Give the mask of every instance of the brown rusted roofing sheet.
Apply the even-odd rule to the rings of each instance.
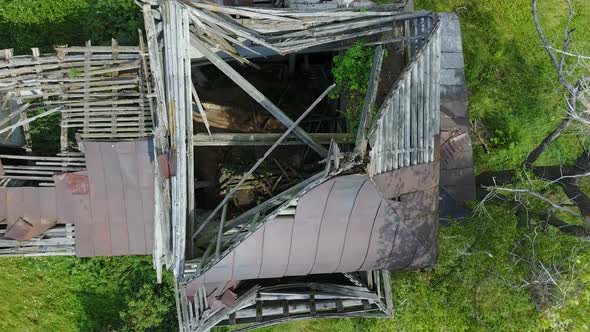
[[[320,232],[318,236],[318,244],[313,267],[309,273],[314,274],[321,273],[324,271],[335,271],[339,266],[342,254],[348,226],[352,212],[362,186],[366,181],[370,181],[367,176],[348,176],[345,181],[335,181],[332,191],[324,208],[324,213],[321,224]],[[296,236],[305,236],[305,234],[296,234]]]
[[[404,194],[420,191],[432,188],[438,185],[439,179],[439,161],[407,167],[373,176],[374,182],[381,192],[386,198],[396,198]]]
[[[153,187],[154,172],[152,143],[148,140],[136,140],[120,142],[84,142],[86,163],[88,171],[89,195],[72,195],[78,207],[76,212],[78,219],[76,230],[85,241],[76,241],[76,254],[81,257],[90,256],[151,255],[152,245],[153,223]]]
[[[12,187],[0,188],[0,220],[12,225],[20,218],[31,226],[25,232],[25,224],[18,224],[13,233],[21,240],[42,234],[57,223],[66,224],[76,224],[75,233],[76,254],[81,257],[100,256],[139,255],[152,254],[154,178],[153,151],[150,140],[137,140],[121,142],[85,142],[87,171],[54,175],[55,188],[35,187]]]
[[[7,218],[7,196],[6,198],[7,192],[7,188],[0,187],[0,222],[1,222]]]
[[[206,272],[192,282],[197,284],[249,279],[382,269],[399,270],[433,266],[436,262],[438,250],[436,236],[438,229],[438,162],[399,169],[392,174],[382,174],[389,186],[392,179],[410,180],[404,176],[418,177],[412,184],[402,188],[396,186],[394,200],[384,197],[375,183],[367,175],[347,175],[334,178],[322,183],[299,198],[295,214],[292,218],[281,216],[265,223]]]
[[[33,226],[22,218],[18,218],[15,222],[9,222],[5,236],[7,238],[16,240],[21,241],[30,240],[28,239],[32,238],[27,235],[33,232]]]
[[[24,241],[42,234],[57,223],[56,206],[54,188],[34,187],[4,187],[0,189],[0,221],[5,220],[9,227],[15,225],[14,230],[7,232],[6,237]],[[28,230],[24,231],[25,227]]]

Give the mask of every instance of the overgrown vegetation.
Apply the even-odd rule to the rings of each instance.
[[[334,56],[332,73],[337,87],[331,92],[330,97],[334,99],[341,98],[342,102],[346,107],[343,111],[346,118],[349,132],[356,133],[358,128],[361,113],[365,95],[367,91],[374,51],[374,47],[370,47],[364,46],[363,42],[359,41],[352,47],[348,49],[342,55]]]
[[[486,153],[478,142],[474,145],[477,171],[511,169],[520,166],[529,152],[550,132],[555,128],[564,116],[563,102],[564,90],[555,84],[555,70],[542,47],[534,26],[531,11],[531,0],[506,1],[496,0],[477,1],[457,0],[438,1],[434,0],[421,0],[416,3],[416,7],[438,11],[455,11],[460,14],[463,37],[467,81],[469,89],[469,106],[471,118],[477,123],[476,129],[491,144],[491,151]],[[543,27],[550,40],[560,46],[567,15],[567,2],[559,0],[546,0],[539,3]],[[555,164],[556,160],[569,164],[583,151],[574,130],[564,135],[543,154],[537,164],[544,165]],[[575,30],[577,51],[584,54],[590,54],[588,39],[590,35],[590,1],[573,1],[577,13],[572,23]]]

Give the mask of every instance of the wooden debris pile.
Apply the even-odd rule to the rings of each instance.
[[[298,11],[249,7],[228,7],[207,3],[188,1],[184,1],[191,21],[194,25],[192,32],[192,38],[201,40],[212,47],[223,51],[235,59],[243,63],[249,63],[240,54],[239,49],[261,55],[261,47],[270,50],[276,55],[284,55],[340,42],[352,41],[362,37],[380,36],[388,32],[392,32],[402,23],[409,20],[422,19],[430,13],[422,12],[403,13],[382,10],[378,7],[360,10],[350,9],[340,9],[321,11]]]
[[[21,119],[18,123],[0,130],[7,131],[32,121],[37,118],[58,112],[62,112],[62,152],[68,148],[68,134],[69,127],[79,131],[82,139],[140,138],[151,134],[152,123],[150,105],[146,96],[149,92],[145,71],[147,63],[138,46],[120,46],[113,40],[112,46],[92,46],[89,41],[85,47],[57,47],[57,55],[41,55],[37,48],[32,49],[32,56],[12,56],[12,50],[4,50],[0,52],[0,109],[9,109],[9,115],[0,120],[0,128],[14,119]],[[27,119],[26,114],[42,112],[34,117]]]

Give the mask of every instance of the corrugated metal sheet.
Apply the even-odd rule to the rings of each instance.
[[[329,273],[373,270],[382,268],[397,270],[430,266],[436,262],[437,255],[436,236],[437,230],[438,176],[425,176],[419,185],[398,190],[398,199],[392,200],[383,197],[375,183],[367,175],[347,175],[328,180],[299,198],[294,218],[278,218],[265,223],[217,263],[192,282],[197,284],[238,280]],[[392,179],[408,173],[406,169],[395,171],[400,174],[381,174]],[[431,175],[438,172],[438,163],[429,163]]]
[[[153,238],[154,178],[153,150],[151,140],[137,140],[120,142],[85,142],[87,171],[72,173],[65,173],[54,176],[55,188],[47,187],[0,187],[0,221],[6,219],[9,227],[21,218],[33,226],[33,231],[26,231],[28,240],[42,234],[57,224],[75,224],[75,252],[79,257],[100,256],[139,255],[151,254]],[[73,244],[73,239],[68,239],[66,243]]]
[[[60,195],[69,195],[72,204],[75,208],[74,215],[76,222],[76,254],[81,257],[98,256],[141,255],[151,254],[153,233],[153,214],[154,158],[151,140],[138,140],[119,142],[84,142],[89,188],[88,195],[73,194],[62,189],[66,184],[56,180],[56,187]]]
[[[67,221],[59,219],[58,208],[58,203],[56,199],[55,188],[47,187],[0,187],[0,223],[6,223],[6,229],[0,227],[0,255],[72,255],[74,242],[73,234],[74,228],[71,224],[63,225]]]
[[[434,161],[435,138],[439,133],[439,83],[440,69],[440,27],[437,21],[429,38],[404,71],[399,80],[383,103],[374,123],[371,128],[368,137],[371,148],[368,169],[370,175],[379,174],[400,168]]]
[[[42,234],[57,223],[55,196],[53,188],[30,187],[0,187],[0,222],[4,218],[9,228],[20,219],[31,225],[30,230],[26,233],[24,237],[13,239],[25,240],[29,240],[34,237]],[[7,233],[7,237],[10,237],[10,233]]]

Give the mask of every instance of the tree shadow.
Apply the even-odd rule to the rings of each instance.
[[[109,331],[132,330],[163,330],[176,329],[176,315],[173,288],[173,277],[166,274],[162,284],[156,284],[155,273],[151,265],[151,257],[145,256],[133,256],[131,257],[99,257],[83,259],[78,262],[73,270],[74,276],[79,280],[80,288],[77,295],[85,313],[85,319],[79,321],[79,327],[81,331]]]

